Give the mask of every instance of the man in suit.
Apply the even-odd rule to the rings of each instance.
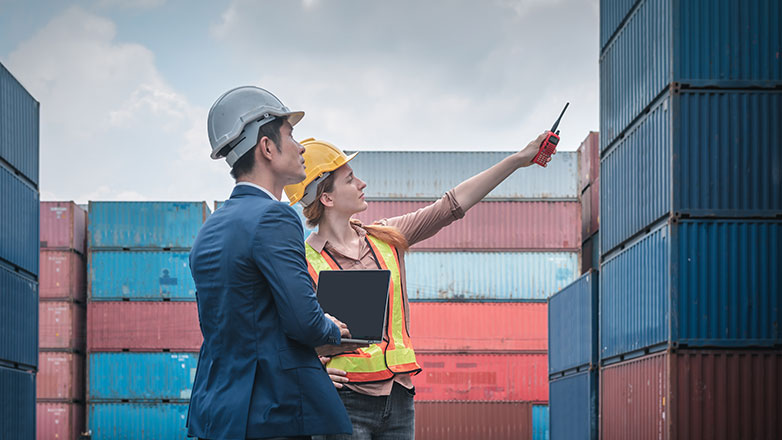
[[[209,110],[208,127],[213,159],[226,158],[237,184],[225,204],[207,219],[196,238],[190,257],[190,267],[195,282],[200,326],[204,338],[192,392],[188,418],[188,435],[206,439],[307,438],[315,434],[352,433],[351,424],[339,397],[314,349],[318,346],[339,344],[349,333],[345,325],[324,313],[317,302],[307,270],[302,225],[293,208],[279,200],[285,185],[301,181],[305,176],[302,154],[305,150],[292,136],[293,127],[303,116],[303,112],[292,112],[268,91],[255,87],[239,87],[223,94]]]

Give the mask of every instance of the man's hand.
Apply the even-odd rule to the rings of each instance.
[[[339,327],[341,336],[343,338],[349,338],[352,336],[351,335],[347,326],[347,325],[340,321],[334,317],[327,313],[325,313],[325,316],[333,322]]]
[[[517,153],[519,156],[520,167],[525,167],[529,166],[533,164],[533,160],[537,154],[539,150],[541,145],[548,135],[548,131],[541,134],[535,139],[530,142],[527,146]],[[547,163],[551,161],[551,158],[548,158]],[[553,153],[556,154],[556,151]]]
[[[327,368],[327,372],[332,382],[337,389],[343,388],[343,384],[349,382],[349,380],[346,376],[346,372],[345,371],[333,368]],[[330,358],[325,356],[319,356],[319,359],[324,366],[329,362]]]

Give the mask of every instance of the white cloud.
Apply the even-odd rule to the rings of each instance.
[[[117,7],[125,9],[150,9],[159,7],[165,4],[167,0],[97,0],[96,2],[99,7]]]
[[[205,128],[206,110],[193,105],[164,79],[156,67],[154,54],[142,45],[116,42],[116,26],[112,21],[77,8],[71,8],[52,20],[10,54],[8,64],[41,103],[41,189],[49,197],[68,199],[75,198],[82,203],[91,198],[116,200],[171,199],[203,200],[223,197],[231,183],[225,165],[208,160],[209,147]]]

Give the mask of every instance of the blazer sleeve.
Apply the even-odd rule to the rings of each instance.
[[[306,264],[302,224],[292,207],[282,203],[273,203],[257,225],[252,244],[254,260],[269,282],[281,323],[286,336],[303,344],[314,347],[326,344],[340,344],[341,340],[339,328],[325,316],[316,298]]]

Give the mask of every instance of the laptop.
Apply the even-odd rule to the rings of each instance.
[[[390,278],[390,270],[325,270],[320,272],[316,292],[317,298],[323,310],[347,325],[352,338],[341,339],[343,343],[363,344],[368,345],[382,341],[387,307]]]

